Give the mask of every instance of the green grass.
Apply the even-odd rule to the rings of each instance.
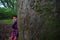
[[[11,19],[7,19],[3,20],[0,20],[0,24],[13,24],[13,20]]]

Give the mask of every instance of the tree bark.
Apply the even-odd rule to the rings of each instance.
[[[18,40],[46,40],[47,30],[45,27],[46,27],[46,25],[49,25],[45,23],[48,23],[48,20],[47,19],[49,18],[47,17],[47,19],[44,17],[44,13],[45,11],[48,12],[48,11],[46,11],[46,8],[45,7],[47,7],[47,10],[49,8],[48,2],[50,2],[48,1],[48,2],[47,1],[45,2],[45,0],[43,0],[39,4],[42,4],[40,5],[41,7],[40,9],[42,9],[42,13],[41,10],[40,10],[40,13],[39,12],[36,12],[36,7],[35,6],[38,4],[39,1],[37,3],[37,0],[19,0],[17,1],[17,12],[19,13],[17,15],[18,15],[18,29],[19,29],[19,37]],[[33,2],[35,2],[33,3]],[[33,5],[31,6],[31,5]],[[44,5],[46,5],[44,6]],[[49,11],[50,12],[50,10]],[[53,2],[54,3],[54,2]],[[38,6],[39,6],[39,5]],[[48,6],[47,5],[48,5]],[[45,8],[45,9],[44,9]],[[54,9],[55,10],[55,9]],[[55,12],[55,11],[54,11]],[[50,16],[50,15],[49,15]],[[46,24],[46,25],[45,25]],[[48,27],[47,28],[48,28]]]

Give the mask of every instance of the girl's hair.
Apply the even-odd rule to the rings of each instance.
[[[17,18],[17,15],[14,15],[12,16]]]

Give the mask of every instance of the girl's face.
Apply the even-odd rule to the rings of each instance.
[[[13,21],[16,21],[18,19],[15,17],[13,17]]]

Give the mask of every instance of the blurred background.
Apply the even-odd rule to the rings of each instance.
[[[11,30],[11,25],[13,24],[13,20],[12,19],[13,15],[17,15],[16,10],[16,0],[0,0],[0,40],[8,40],[9,37],[11,33],[12,28]]]
[[[10,24],[12,23],[12,16],[17,14],[16,11],[16,0],[0,0],[0,23],[5,23]],[[2,21],[3,21],[4,22],[2,22]]]

